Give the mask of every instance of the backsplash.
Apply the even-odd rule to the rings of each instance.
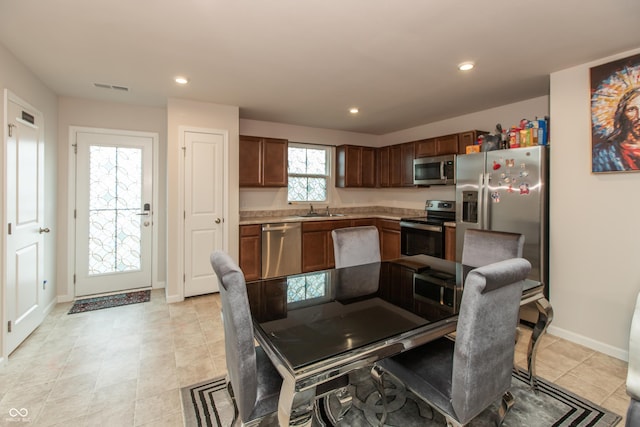
[[[411,209],[390,207],[378,206],[366,206],[364,207],[349,207],[329,209],[330,213],[353,214],[385,214],[390,216],[405,217],[417,216],[424,215],[424,210],[420,209]],[[255,218],[282,217],[296,215],[303,215],[309,212],[309,207],[302,209],[261,210],[245,211],[240,211],[240,220],[248,218]],[[327,208],[319,206],[313,208],[318,212],[323,212]]]

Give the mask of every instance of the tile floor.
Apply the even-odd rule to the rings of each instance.
[[[155,290],[150,302],[78,314],[67,315],[71,303],[59,304],[43,323],[9,358],[0,368],[0,426],[32,425],[43,426],[183,426],[180,388],[222,374],[226,371],[219,296],[213,295],[190,298],[181,303],[166,304],[163,290]],[[626,363],[556,337],[545,335],[540,344],[537,365],[539,375],[596,403],[624,416],[629,400],[625,391]],[[526,365],[527,330],[517,345],[516,363],[521,366]],[[29,413],[17,414],[15,410],[25,408]]]

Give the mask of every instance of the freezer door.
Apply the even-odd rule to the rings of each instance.
[[[542,274],[544,258],[546,219],[546,183],[544,178],[546,174],[545,147],[528,147],[515,149],[487,152],[487,229],[501,231],[521,233],[525,235],[524,257],[532,263],[532,269],[529,278],[540,281],[545,281]]]
[[[483,199],[484,189],[482,185],[483,179],[485,173],[486,153],[475,153],[457,156],[456,173],[457,171],[456,183],[456,261],[461,260],[464,237],[464,234],[467,229],[475,229],[482,228],[483,219],[482,212],[485,207],[485,203]]]

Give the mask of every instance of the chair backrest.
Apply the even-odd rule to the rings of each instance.
[[[516,233],[503,232],[486,230],[469,229],[465,231],[461,264],[471,267],[479,267],[500,261],[513,258],[520,258],[523,256],[524,240],[524,235]]]
[[[468,275],[465,281],[456,332],[451,392],[453,407],[460,422],[464,424],[476,416],[510,388],[515,345],[515,335],[524,280],[530,272],[531,264],[523,258],[515,258],[491,264],[472,270]]]
[[[254,408],[257,396],[257,368],[252,319],[250,312],[246,286],[244,275],[236,263],[225,253],[221,251],[214,251],[210,257],[210,262],[219,280],[225,341],[226,361],[228,373],[234,392],[241,420],[247,420]]]
[[[629,343],[629,358],[627,380],[626,384],[627,392],[630,396],[636,400],[640,400],[640,294],[638,294],[634,312],[631,323]]]
[[[380,253],[379,235],[376,226],[358,226],[338,229],[334,229],[331,233],[333,241],[335,264],[336,268],[379,262],[381,258]]]

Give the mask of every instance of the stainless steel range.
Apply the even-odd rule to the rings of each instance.
[[[445,249],[444,228],[444,222],[455,222],[455,201],[427,200],[425,204],[425,215],[420,217],[402,218],[400,222],[401,232],[401,254],[407,256],[421,254],[444,258]]]

